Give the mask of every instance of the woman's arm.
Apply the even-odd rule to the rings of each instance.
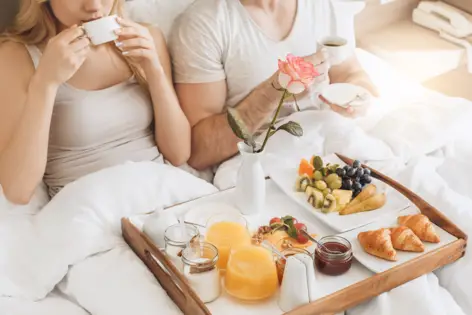
[[[160,150],[163,154],[173,165],[178,166],[187,162],[190,157],[191,151],[191,130],[189,122],[181,108],[176,95],[172,82],[172,73],[170,59],[163,34],[158,29],[153,29],[151,33],[154,39],[161,66],[151,70],[146,73],[154,108],[155,126],[155,135],[158,146]]]
[[[27,204],[34,193],[43,176],[46,167],[50,125],[54,103],[58,87],[69,79],[80,67],[84,61],[89,50],[89,40],[85,38],[80,38],[83,34],[83,30],[75,26],[62,32],[50,40],[42,57],[37,70],[35,71],[30,56],[22,44],[7,42],[0,45],[0,184],[7,199],[11,202],[17,204]]]
[[[46,164],[50,122],[56,91],[55,87],[41,81],[34,73],[34,68],[26,50],[22,45],[14,43],[5,43],[0,49],[0,93],[1,97],[0,104],[0,183],[7,199],[11,202],[17,204],[27,204],[32,196],[44,173]]]
[[[137,23],[118,17],[118,21],[123,27],[117,31],[119,38],[116,44],[122,51],[123,55],[137,62],[142,68],[147,79],[154,108],[155,124],[155,136],[157,145],[166,159],[175,166],[179,166],[187,162],[190,156],[191,146],[191,131],[189,122],[182,110],[178,101],[172,82],[170,61],[164,37],[160,30],[156,29],[150,29]]]

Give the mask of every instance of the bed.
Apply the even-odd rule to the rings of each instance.
[[[237,157],[222,164],[215,174],[214,186],[182,170],[149,162],[123,164],[91,174],[67,186],[50,202],[46,197],[41,186],[31,204],[23,207],[12,207],[3,200],[0,206],[0,314],[12,315],[73,314],[120,315],[135,313],[139,304],[139,315],[156,314],[174,315],[180,313],[147,270],[126,245],[121,236],[120,221],[122,217],[160,211],[165,207],[233,186],[241,159]],[[337,152],[362,159],[401,182],[443,211],[467,233],[472,235],[472,188],[470,181],[472,170],[472,146],[469,138],[472,133],[472,103],[463,99],[452,98],[427,90],[403,77],[381,60],[366,51],[357,49],[355,53],[380,90],[381,95],[366,118],[354,120],[346,119],[328,111],[308,111],[295,114],[289,119],[298,121],[306,131],[303,137],[295,138],[279,132],[269,142],[263,164],[268,169],[281,163],[293,164],[314,152],[324,155]],[[434,273],[422,277],[347,311],[347,315],[363,315],[372,314],[465,315],[472,314],[472,286],[468,279],[472,279],[472,256],[469,251],[463,259]],[[193,0],[133,0],[128,3],[130,15],[138,20],[159,24],[167,34],[173,19]],[[347,34],[352,31],[353,16],[361,8],[358,1],[338,1],[337,5],[341,13],[351,18],[342,19]]]

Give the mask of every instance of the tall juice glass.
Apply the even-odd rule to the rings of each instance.
[[[247,227],[247,223],[243,216],[235,214],[219,214],[210,218],[207,223],[207,229],[205,237],[206,242],[213,244],[218,249],[219,257],[217,266],[220,270],[225,271],[230,251],[241,246],[246,246],[251,244],[251,238]]]
[[[271,297],[277,291],[279,284],[275,262],[271,251],[259,246],[249,245],[232,250],[228,262],[225,277],[225,289],[228,294],[238,299],[246,301],[251,301],[262,300]]]

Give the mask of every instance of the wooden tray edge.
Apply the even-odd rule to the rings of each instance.
[[[198,297],[186,280],[169,260],[165,256],[152,242],[152,241],[137,228],[134,225],[128,218],[121,218],[122,233],[123,237],[128,245],[143,262],[155,277],[167,294],[184,314],[193,315],[211,315],[211,313],[202,301]],[[160,264],[155,261],[155,259],[159,260]]]
[[[312,303],[305,305],[285,314],[290,315],[321,315],[338,313],[357,305],[383,293],[391,290],[421,276],[429,273],[441,267],[451,263],[461,258],[464,254],[467,241],[463,239],[459,239],[453,242],[386,271],[373,276],[318,300]]]

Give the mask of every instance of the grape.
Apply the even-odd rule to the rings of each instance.
[[[362,186],[359,182],[355,182],[353,185],[353,187],[355,190],[359,190],[359,192],[362,188]]]
[[[350,177],[354,177],[356,173],[356,169],[352,168],[349,168],[348,172],[347,173],[348,176]]]
[[[361,191],[359,190],[354,190],[353,192],[353,196],[354,198],[358,196],[359,195]]]
[[[356,183],[358,183],[362,180],[358,177],[356,177],[352,180]]]
[[[356,176],[360,178],[361,177],[364,175],[364,170],[362,168],[358,168],[356,172]]]
[[[342,183],[341,179],[338,178],[338,179],[331,181],[328,185],[330,189],[340,189],[342,187]]]
[[[336,174],[330,174],[325,180],[326,183],[328,184],[332,182],[340,179],[338,175]]]
[[[346,174],[346,170],[342,168],[338,168],[336,171],[336,172],[339,177],[344,177]]]
[[[359,168],[360,164],[361,164],[359,160],[355,160],[353,163],[353,167],[355,168]]]
[[[349,165],[345,165],[343,168],[347,173],[350,167]]]
[[[319,171],[315,171],[314,175],[314,179],[317,180],[322,180],[323,176],[321,172]]]
[[[364,174],[371,175],[371,170],[366,168],[364,170]]]
[[[352,186],[352,181],[349,179],[345,179],[347,180],[343,180],[343,189],[347,190],[351,190]]]
[[[367,184],[370,183],[371,183],[372,180],[369,174],[364,174],[362,177],[362,181]]]

